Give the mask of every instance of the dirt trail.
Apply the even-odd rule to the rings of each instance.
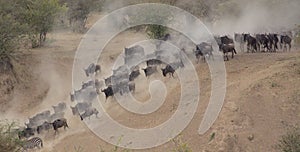
[[[273,147],[279,137],[285,130],[286,124],[293,124],[300,123],[299,107],[300,95],[300,52],[295,49],[290,52],[245,54],[240,53],[233,59],[226,63],[227,77],[227,92],[225,102],[222,110],[217,120],[210,130],[202,136],[197,135],[197,131],[206,107],[208,103],[210,94],[210,75],[207,65],[203,63],[196,64],[193,60],[196,69],[200,80],[201,98],[196,114],[190,124],[182,133],[181,139],[190,146],[195,152],[202,151],[217,151],[221,152],[234,151],[275,151]],[[44,82],[42,83],[32,83],[33,86],[37,86],[35,90],[46,90],[45,94],[40,100],[39,104],[33,105],[28,109],[21,109],[28,106],[32,101],[22,97],[27,94],[27,97],[36,92],[31,92],[21,93],[13,99],[10,110],[0,116],[3,118],[11,118],[23,121],[28,117],[38,112],[49,109],[50,111],[52,105],[56,104],[61,101],[65,101],[69,105],[74,104],[69,101],[69,93],[72,89],[71,82],[72,67],[74,54],[82,36],[66,31],[59,31],[49,35],[49,42],[44,48],[32,50],[31,52],[37,61],[36,71],[39,78],[36,82]],[[68,107],[66,116],[68,119],[70,128],[65,131],[61,130],[59,135],[54,136],[52,131],[41,135],[45,141],[45,146],[41,151],[46,152],[50,151],[57,152],[68,152],[75,151],[76,148],[81,148],[85,151],[100,151],[99,145],[107,152],[115,147],[96,137],[77,117],[72,116]],[[169,118],[176,110],[180,96],[180,84],[177,79],[163,78],[162,82],[166,82],[169,93],[162,107],[154,113],[146,116],[142,116],[136,115],[125,110],[112,99],[110,99],[105,103],[105,107],[108,113],[113,119],[126,126],[136,128],[149,128],[160,124]],[[146,39],[145,35],[131,31],[127,31],[120,34],[109,43],[98,61],[104,69],[99,78],[103,78],[111,74],[111,67],[113,63],[125,46],[128,46],[138,41]],[[149,80],[145,79],[143,74],[138,78],[137,91],[134,96],[140,100],[147,100],[150,96],[147,91],[149,82],[156,78],[162,78],[159,72]],[[144,152],[163,151],[171,151],[175,148],[173,142],[169,142],[154,149],[142,150],[135,150]],[[210,142],[210,137],[215,132],[215,138]],[[100,94],[99,98],[103,101],[104,96]],[[253,141],[248,139],[249,136],[254,137]],[[17,102],[23,98],[22,103]],[[94,20],[101,16],[95,16]]]

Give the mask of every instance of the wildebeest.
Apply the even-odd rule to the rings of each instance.
[[[237,53],[234,47],[234,45],[228,44],[220,44],[219,47],[220,51],[224,52],[223,53],[224,60],[228,60],[227,61],[229,60],[228,55],[229,52],[232,52],[232,58],[234,58],[234,54],[236,54]]]
[[[287,51],[287,46],[286,45],[290,46],[289,47],[289,52],[291,48],[291,43],[292,39],[287,35],[281,35],[280,38],[280,47],[282,50],[282,44],[283,46],[283,51]]]
[[[89,87],[95,87],[95,82],[92,80],[91,80],[87,82],[82,82],[82,88],[80,89],[85,89]]]
[[[50,118],[50,111],[48,110],[41,112],[30,118],[28,118],[29,122],[30,123],[25,123],[25,125],[29,128],[37,127],[39,125]]]
[[[97,65],[93,63],[92,63],[85,69],[84,70],[87,77],[95,73],[100,72],[101,72],[101,66],[99,65]]]
[[[172,77],[170,76],[174,77],[174,75],[173,75],[175,71],[174,67],[172,67],[172,66],[168,64],[167,66],[166,64],[166,67],[161,69],[162,71],[163,76],[166,77],[167,74],[171,75],[169,76]]]
[[[234,40],[238,43],[239,43],[241,51],[244,52],[244,45],[245,43],[244,38],[244,34],[234,33]]]
[[[43,130],[47,131],[52,128],[52,124],[46,121],[43,123],[44,124],[38,126],[37,129],[37,133],[40,134]]]
[[[86,117],[90,118],[90,116],[95,115],[97,118],[98,116],[99,111],[95,108],[89,108],[87,109],[86,109],[84,113],[80,115],[81,120],[85,119]]]
[[[159,38],[159,40],[166,41],[170,39],[171,37],[172,36],[168,33],[166,33],[163,37]]]
[[[252,53],[255,51],[257,51],[257,42],[256,38],[253,37],[249,34],[244,34],[244,41],[247,42],[247,51],[248,53],[251,49]]]
[[[78,90],[74,90],[74,93],[70,93],[70,98],[72,102],[76,100],[77,100],[77,99],[80,95],[83,90],[84,89],[80,89]]]
[[[140,74],[140,73],[139,69],[138,69],[131,71],[131,73],[129,75],[129,81],[132,81],[137,78]]]
[[[256,38],[257,41],[258,51],[260,51],[261,47],[264,49],[264,52],[266,51],[265,49],[267,49],[267,51],[270,51],[270,47],[269,46],[270,42],[269,39],[266,34],[256,34],[255,38]]]
[[[65,113],[63,112],[58,112],[60,113],[55,113],[51,115],[48,121],[51,122],[54,120],[64,118]]]
[[[59,113],[64,111],[66,108],[66,103],[65,102],[61,102],[57,105],[52,106],[52,108],[53,108],[55,113]]]
[[[157,59],[150,59],[146,61],[146,65],[149,66],[159,65],[163,63],[163,62]]]
[[[113,85],[109,85],[108,87],[100,91],[103,92],[104,92],[106,99],[109,97],[114,95],[113,89],[112,86]]]
[[[81,102],[77,103],[74,107],[70,106],[70,107],[73,115],[81,115],[79,114],[92,106],[92,103],[88,102]]]
[[[22,130],[18,130],[18,135],[19,139],[26,138],[30,138],[28,137],[34,136],[35,129],[33,128],[26,128]]]
[[[52,124],[53,128],[55,131],[55,133],[57,133],[59,128],[64,127],[64,129],[69,128],[68,124],[67,123],[67,119],[63,118],[59,118],[61,119],[56,119]]]
[[[205,57],[207,54],[210,59],[212,57],[213,59],[213,53],[212,55],[213,50],[212,45],[205,42],[203,42],[201,43],[197,45],[196,44],[196,48],[195,55],[197,59],[197,63],[198,63],[201,56],[203,57],[203,61],[205,61]]]
[[[270,49],[274,49],[273,50],[275,53],[278,48],[278,43],[279,41],[278,36],[279,35],[270,33],[269,35],[268,33],[268,36],[270,44]]]
[[[144,56],[145,55],[144,50],[144,48],[143,47],[139,45],[136,45],[130,48],[125,48],[127,47],[124,48],[125,52],[125,56],[130,56],[135,55]]]
[[[157,67],[155,66],[147,66],[146,68],[142,69],[144,72],[146,77],[148,77],[155,73],[156,71],[157,73]]]

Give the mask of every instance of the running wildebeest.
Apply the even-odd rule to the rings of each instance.
[[[212,45],[205,42],[203,42],[201,43],[197,45],[196,44],[196,48],[195,55],[197,59],[197,63],[198,63],[201,56],[203,57],[203,61],[205,61],[205,57],[206,55],[210,58],[212,57],[213,58],[212,50],[213,51]]]
[[[113,89],[111,85],[110,85],[105,89],[100,91],[103,92],[104,92],[106,99],[109,97],[114,95]]]
[[[59,128],[64,127],[64,129],[69,128],[68,124],[67,123],[67,119],[63,118],[59,118],[61,119],[56,119],[52,124],[54,131],[55,129],[55,135],[57,133]]]
[[[138,68],[137,70],[133,70],[130,74],[129,77],[129,81],[132,81],[137,78],[140,74],[140,72]]]
[[[244,38],[244,34],[235,33],[234,35],[234,39],[238,44],[239,42],[240,48],[240,49],[243,53],[244,51],[244,45],[245,43]]]
[[[157,59],[150,59],[146,61],[146,65],[149,66],[153,66],[162,64],[163,62]]]
[[[263,49],[263,52],[270,51],[269,43],[270,43],[269,39],[266,34],[256,34],[255,39],[256,37],[258,50],[259,52],[262,46]]]
[[[29,122],[28,125],[26,122],[25,125],[29,128],[34,128],[36,127],[45,121],[47,121],[50,117],[50,111],[48,110],[41,112],[37,114],[31,118],[28,118]]]
[[[37,133],[40,134],[43,130],[48,131],[50,128],[51,130],[52,124],[46,121],[43,123],[43,124],[38,126],[37,129]]]
[[[291,43],[292,39],[287,35],[281,35],[280,38],[280,47],[282,50],[282,44],[283,46],[283,51],[287,51],[287,46],[286,45],[290,46],[289,47],[289,52],[291,48]]]
[[[257,42],[256,38],[253,37],[249,34],[244,34],[244,41],[247,42],[247,52],[249,52],[251,50],[253,54],[255,50],[256,52],[257,50]]]
[[[278,43],[279,41],[278,36],[279,35],[270,33],[269,35],[268,33],[268,36],[270,44],[270,49],[274,49],[273,50],[275,53],[277,49],[278,51]]]
[[[88,102],[81,102],[77,103],[74,107],[70,106],[70,107],[73,115],[81,115],[79,114],[92,106],[92,103]]]
[[[81,120],[85,119],[87,116],[90,120],[90,116],[95,115],[97,118],[98,116],[99,111],[95,108],[89,108],[87,109],[86,109],[84,113],[80,115]]]
[[[54,120],[64,118],[65,113],[63,112],[58,112],[60,113],[55,113],[51,115],[48,121],[51,122]]]
[[[95,73],[101,72],[101,66],[100,65],[96,65],[93,63],[92,63],[85,69],[84,70],[87,77]]]
[[[163,76],[166,77],[167,74],[171,75],[169,76],[172,77],[170,76],[174,77],[174,75],[173,75],[175,71],[175,70],[172,66],[168,64],[167,66],[166,64],[166,67],[161,69],[162,71]]]
[[[168,33],[163,36],[164,37],[159,38],[159,40],[166,41],[170,39],[171,39],[171,35]]]
[[[143,56],[145,55],[144,50],[144,48],[143,47],[139,45],[135,45],[135,46],[128,48],[125,47],[124,49],[125,51],[125,57],[128,56],[136,55]]]
[[[155,66],[147,66],[146,68],[142,69],[144,72],[146,77],[148,77],[155,73],[156,71],[157,73],[157,67]]]
[[[19,130],[18,133],[18,138],[20,139],[24,138],[28,138],[32,136],[34,136],[35,129],[33,128],[26,128],[22,130]]]
[[[237,54],[236,49],[235,51],[234,45],[228,44],[220,44],[219,47],[220,51],[224,52],[223,53],[224,60],[227,61],[225,60],[229,61],[228,54],[230,52],[232,52],[232,58],[234,58],[234,54]]]
[[[51,107],[53,108],[55,113],[59,113],[64,111],[66,108],[66,103],[64,102],[60,102],[59,104],[55,106],[55,105]]]

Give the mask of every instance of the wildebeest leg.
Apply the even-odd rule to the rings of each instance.
[[[289,47],[289,51],[291,51],[291,43],[288,43]]]
[[[234,51],[232,51],[232,58],[234,58]]]

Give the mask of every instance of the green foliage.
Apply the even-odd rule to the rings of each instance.
[[[154,39],[159,39],[166,35],[167,31],[167,27],[160,25],[148,25],[147,30],[147,36],[148,34],[149,38]]]
[[[174,152],[192,152],[191,148],[187,145],[189,144],[183,142],[180,138],[181,137],[177,137],[177,138],[172,140],[175,145],[175,147]]]
[[[209,141],[212,141],[215,137],[215,132],[213,132],[210,137]]]
[[[23,15],[24,22],[28,24],[30,31],[28,31],[29,39],[30,39],[32,43],[32,47],[38,47],[42,45],[45,42],[47,33],[53,28],[55,22],[55,18],[58,17],[59,13],[60,13],[66,10],[66,7],[60,5],[58,0],[30,0],[26,1],[26,6],[23,7],[25,7],[22,15]]]
[[[67,5],[68,9],[67,14],[70,26],[72,27],[73,31],[78,32],[84,32],[87,19],[88,16],[90,12],[95,10],[100,12],[103,0],[65,0],[64,1]]]
[[[0,152],[15,152],[19,150],[22,144],[22,143],[16,136],[14,129],[15,126],[16,128],[16,124],[15,123],[11,123],[6,121],[1,121],[0,124]]]
[[[18,20],[16,16],[17,14],[14,9],[17,9],[18,7],[13,5],[12,1],[8,1],[0,0],[0,61],[5,61],[13,57],[17,48],[18,45],[27,28],[26,24],[24,24]]]
[[[298,127],[294,127],[290,129],[289,129],[286,134],[281,137],[277,146],[278,150],[282,152],[299,152],[300,150],[300,128]]]

